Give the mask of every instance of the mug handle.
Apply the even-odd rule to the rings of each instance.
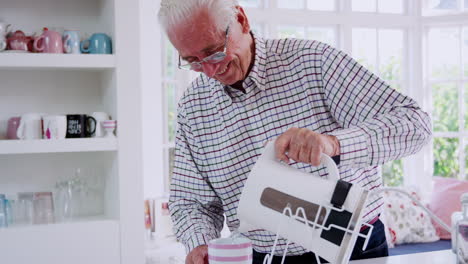
[[[0,51],[5,50],[7,45],[7,42],[3,40],[0,40]]]
[[[86,120],[87,124],[86,128],[87,126],[86,136],[89,137],[93,135],[95,133],[96,129],[97,122],[95,118],[91,116],[88,116]],[[93,126],[93,130],[91,131],[89,131],[90,126],[89,125],[89,120],[93,120],[91,121],[95,124]]]
[[[80,44],[80,49],[82,53],[89,53],[89,44],[87,49],[86,47],[85,49],[84,45],[86,42],[90,42],[88,38],[87,40],[81,41]]]
[[[42,35],[36,38],[35,39],[33,45],[35,50],[40,51],[38,52],[42,52],[44,49],[44,40],[42,43],[41,47],[38,46],[39,41],[44,39],[45,37]]]
[[[20,123],[17,129],[17,130],[16,134],[18,139],[24,139],[24,131],[25,123],[22,117],[20,120]]]
[[[63,48],[66,54],[67,53],[71,53],[70,35],[66,35],[63,41]]]

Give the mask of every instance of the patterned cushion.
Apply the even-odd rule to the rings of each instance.
[[[439,240],[439,238],[428,214],[407,197],[403,194],[395,192],[388,191],[383,194],[385,203],[384,210],[385,220],[389,235],[387,238],[390,247],[396,244],[433,242]],[[408,192],[416,199],[420,200],[420,195],[413,189],[402,189]]]

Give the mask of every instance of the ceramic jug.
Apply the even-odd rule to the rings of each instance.
[[[47,53],[63,53],[63,46],[62,35],[58,32],[53,30],[49,30],[45,28],[42,35],[35,39],[34,42],[34,49],[40,52]]]
[[[19,30],[17,30],[7,39],[7,43],[8,47],[11,50],[24,51],[32,51],[32,37],[28,36],[25,35],[23,31]]]

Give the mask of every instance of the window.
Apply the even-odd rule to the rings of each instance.
[[[466,71],[468,61],[466,55],[468,44],[468,38],[467,36],[468,26],[434,26],[428,28],[427,47],[427,61],[428,65],[427,70],[427,89],[431,91],[432,95],[432,113],[434,134],[433,147],[433,158],[434,176],[450,177],[455,178],[465,178],[468,171],[466,157],[468,157],[466,152],[468,144],[468,75]]]
[[[250,7],[251,8],[256,8],[260,7],[261,3],[261,0],[242,0],[240,2],[239,0],[239,4],[243,7],[248,8]]]
[[[405,10],[404,5],[406,1],[400,0],[352,0],[352,10],[360,12],[371,12],[386,13],[403,14]]]
[[[321,0],[307,0],[307,8],[311,10],[329,11],[333,11],[337,8],[335,7],[336,1],[332,0],[325,1]]]
[[[427,15],[432,15],[452,13],[460,12],[468,10],[468,0],[423,0],[424,6],[423,14]]]
[[[405,49],[404,36],[404,29],[388,29],[366,28],[353,28],[352,33],[353,57],[359,62],[378,75],[397,90],[401,91],[405,86],[402,71],[404,64],[402,60]],[[386,164],[382,168],[382,173],[385,185],[390,186],[397,186],[403,184],[403,164],[401,160],[397,160]]]
[[[164,103],[164,115],[163,119],[165,128],[164,135],[163,155],[165,160],[165,191],[168,191],[169,187],[170,179],[169,175],[172,175],[174,158],[174,146],[175,134],[177,127],[177,104],[180,97],[185,89],[197,74],[193,72],[190,72],[178,69],[178,53],[166,36],[163,34],[163,47],[165,56],[162,61],[163,78],[162,82]]]
[[[278,30],[278,38],[301,38],[317,40],[335,46],[336,44],[336,32],[335,28],[331,26],[329,27],[314,27],[292,26],[279,26],[277,32]]]
[[[408,3],[413,1],[400,0],[256,0],[241,0],[240,4],[246,11],[253,30],[257,35],[267,38],[304,38],[318,40],[329,44],[347,52],[378,75],[389,82],[392,86],[401,91],[406,92],[411,86],[405,73],[405,69],[411,69],[408,65],[411,58],[404,54],[409,54],[407,42],[413,35],[407,34],[409,28],[415,27],[411,19],[400,19],[408,16]],[[167,43],[165,50],[167,54],[165,58],[166,67],[170,68],[165,71],[163,83],[165,88],[166,108],[166,121],[167,133],[165,149],[168,164],[166,170],[168,174],[172,167],[169,165],[173,152],[173,144],[175,125],[176,103],[181,93],[193,77],[189,72],[177,70],[177,52]],[[383,167],[383,172],[386,184],[394,186],[402,184],[404,178],[413,176],[406,174],[402,161],[396,161]],[[362,12],[372,12],[373,18],[369,28],[362,27],[362,23],[369,15]]]
[[[328,0],[326,1],[320,0],[277,0],[278,8],[295,9],[301,9],[306,8],[310,10],[325,11],[334,11],[336,2],[335,0]]]

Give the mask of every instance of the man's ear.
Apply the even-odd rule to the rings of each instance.
[[[237,11],[238,11],[236,15],[237,20],[240,24],[242,29],[242,33],[249,33],[250,31],[250,25],[247,17],[242,7],[240,6],[236,6]]]

